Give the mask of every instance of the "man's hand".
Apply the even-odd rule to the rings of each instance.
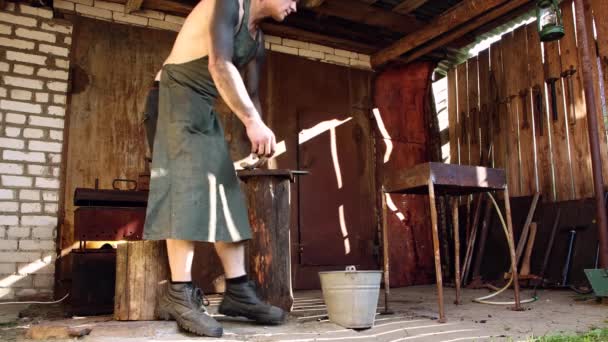
[[[251,151],[259,156],[263,156],[267,158],[272,157],[276,150],[276,141],[274,133],[263,123],[261,119],[257,118],[251,120],[246,123],[246,129],[249,140],[251,141],[252,147]]]

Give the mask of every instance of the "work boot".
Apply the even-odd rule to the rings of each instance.
[[[179,284],[169,284],[167,293],[160,299],[157,309],[157,315],[162,319],[167,320],[174,319],[181,328],[197,335],[215,337],[221,337],[223,333],[223,328],[217,321],[208,314],[204,306],[205,303],[202,291],[191,283],[181,283]]]
[[[286,315],[282,309],[263,302],[257,297],[255,286],[252,280],[236,284],[226,283],[226,290],[222,301],[217,312],[227,316],[242,316],[261,324],[275,325],[283,323]]]

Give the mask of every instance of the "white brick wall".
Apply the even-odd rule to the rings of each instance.
[[[125,13],[123,4],[98,0],[54,0],[54,9],[66,12],[75,12],[84,16],[109,21],[164,30],[179,31],[185,18],[150,10],[137,11],[130,14]],[[362,54],[290,39],[266,35],[266,50],[289,54],[321,62],[334,64],[361,69],[371,70],[370,57]]]
[[[0,301],[19,299],[21,297],[48,297],[52,296],[57,229],[57,221],[60,181],[59,162],[61,158],[64,120],[67,98],[67,85],[72,27],[63,21],[55,20],[51,10],[10,3],[0,15],[0,118],[3,122],[0,128]]]

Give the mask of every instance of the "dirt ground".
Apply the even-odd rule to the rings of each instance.
[[[487,290],[463,290],[463,305],[453,305],[454,289],[445,288],[445,299],[448,322],[443,324],[437,323],[437,304],[434,285],[392,289],[389,307],[395,313],[390,315],[377,314],[374,328],[357,331],[343,328],[329,321],[320,291],[296,292],[294,309],[285,325],[271,327],[256,325],[241,320],[218,316],[224,327],[224,335],[221,339],[203,338],[179,331],[174,322],[117,322],[108,316],[63,318],[61,306],[25,305],[0,306],[0,341],[29,341],[25,337],[26,332],[32,325],[88,327],[92,330],[78,341],[119,341],[123,342],[211,340],[216,341],[284,341],[295,342],[318,341],[457,341],[525,341],[532,337],[548,334],[585,332],[594,328],[608,327],[608,306],[598,303],[594,298],[581,296],[571,291],[540,290],[538,301],[525,305],[525,310],[520,312],[512,311],[506,306],[496,306],[473,303],[471,299],[488,294]],[[221,296],[210,296],[210,312],[215,313]],[[495,300],[505,301],[512,300],[510,291]],[[529,289],[522,292],[522,299],[529,298],[532,293]],[[383,313],[383,296],[381,292],[378,312]]]

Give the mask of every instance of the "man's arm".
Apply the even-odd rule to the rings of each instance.
[[[209,70],[216,86],[223,99],[244,124],[251,143],[251,152],[269,157],[274,154],[276,144],[274,134],[262,121],[258,109],[249,95],[239,71],[232,62],[234,38],[234,28],[238,20],[238,1],[215,0],[213,12],[211,16],[209,34],[207,38],[209,45]]]
[[[261,107],[259,89],[259,85],[261,77],[262,68],[265,60],[265,54],[263,34],[260,31],[260,41],[259,46],[254,59],[247,64],[245,72],[245,84],[250,97],[258,113],[262,113]]]
[[[233,54],[234,34],[234,28],[238,20],[238,1],[215,0],[214,8],[211,17],[208,41],[210,42],[209,51],[209,70],[216,86],[220,94],[226,103],[245,125],[250,121],[260,120],[260,116],[255,106],[248,93],[242,78],[238,70],[232,61]]]

